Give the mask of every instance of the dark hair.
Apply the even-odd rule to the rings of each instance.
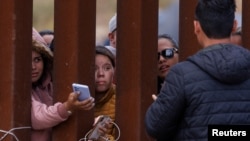
[[[53,38],[50,44],[49,43],[49,48],[50,48],[53,53],[54,51],[54,42],[55,42]]]
[[[113,67],[115,67],[115,58],[111,51],[104,46],[98,45],[96,47],[96,54],[100,54],[106,56],[110,59],[111,62]]]
[[[39,31],[39,33],[41,36],[48,35],[54,35],[54,32],[51,30],[43,30]]]
[[[230,37],[232,30],[234,22],[233,22],[235,18],[235,13],[236,7],[235,0],[199,0],[195,11],[195,19],[200,22],[201,27],[205,34],[210,38],[216,38],[218,39]]]
[[[164,38],[167,39],[172,43],[173,47],[177,48],[178,50],[179,47],[177,41],[172,37],[168,34],[160,34],[159,36],[158,34],[158,39]]]

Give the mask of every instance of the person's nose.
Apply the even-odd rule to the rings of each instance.
[[[32,63],[32,69],[33,71],[36,67],[35,63],[33,61]]]
[[[159,59],[158,62],[160,63],[166,61],[168,59],[166,59],[161,55],[159,55]]]
[[[98,73],[97,71],[98,76],[103,76],[104,74],[104,72],[102,68],[98,69]]]

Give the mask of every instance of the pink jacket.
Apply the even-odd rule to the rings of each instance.
[[[52,127],[66,120],[69,116],[69,115],[65,107],[62,103],[58,102],[53,105],[52,93],[53,91],[52,83],[48,82],[44,87],[36,87],[32,89],[31,96],[32,104],[31,111],[32,131],[31,137],[31,141],[50,141],[51,139],[51,131]]]

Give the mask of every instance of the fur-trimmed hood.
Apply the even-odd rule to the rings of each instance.
[[[32,85],[36,87],[37,86],[44,87],[48,85],[51,81],[51,77],[53,68],[53,54],[49,47],[48,47],[43,39],[37,31],[33,28],[32,37],[32,51],[34,51],[40,54],[41,54],[42,57],[44,62],[44,68],[43,73],[41,77],[38,81],[38,82],[33,83]]]
[[[40,35],[35,28],[33,28],[32,33],[32,44],[34,49],[35,47],[35,51],[37,51],[38,53],[47,54],[44,56],[52,57],[53,59],[53,54],[49,47],[47,46],[45,41],[44,40]]]

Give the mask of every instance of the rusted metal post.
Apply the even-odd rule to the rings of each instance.
[[[75,82],[81,83],[89,85],[91,92],[92,96],[94,96],[94,67],[95,45],[95,30],[96,26],[95,22],[96,14],[96,0],[71,0],[69,1],[55,0],[55,22],[54,26],[55,32],[55,38],[54,61],[54,93],[56,101],[65,101],[67,98],[69,93],[72,92],[72,83]],[[61,141],[63,140],[68,141],[76,141],[84,137],[84,136],[90,128],[91,130],[94,119],[93,115],[93,111],[86,112],[85,110],[81,112],[73,113],[73,115],[65,122],[61,124],[54,128],[53,141]]]
[[[14,130],[13,134],[14,133],[19,140],[28,141],[30,140],[30,128],[25,128],[31,126],[30,124],[31,114],[30,116],[31,102],[30,94],[31,84],[31,55],[32,23],[32,0],[27,0],[25,3],[19,0],[0,0],[0,41],[1,45],[0,50],[0,64],[1,68],[0,73],[0,88],[1,92],[0,97],[0,115],[1,113],[0,128],[2,130]],[[3,140],[6,141],[14,141],[15,139],[13,136],[9,135]],[[0,133],[0,138],[5,134]],[[17,128],[23,128],[21,129],[15,129]]]
[[[193,24],[195,11],[195,7],[197,3],[197,0],[180,0],[180,5],[179,28],[179,37],[180,55],[180,61],[181,61],[185,60],[188,56],[192,55],[198,51],[200,48],[201,50],[201,46],[198,44],[197,39],[194,33],[194,26]]]
[[[116,120],[121,130],[121,136],[120,141],[144,141],[151,140],[145,130],[145,125],[144,121],[145,113],[148,107],[153,102],[151,95],[156,92],[157,56],[157,43],[158,9],[158,0],[122,0],[117,2],[117,69],[116,67],[117,83]]]
[[[250,7],[249,9],[250,1],[248,0],[242,0],[242,42],[243,46],[249,49],[250,49],[250,42],[249,38],[250,34],[250,18],[249,20],[250,12]]]

